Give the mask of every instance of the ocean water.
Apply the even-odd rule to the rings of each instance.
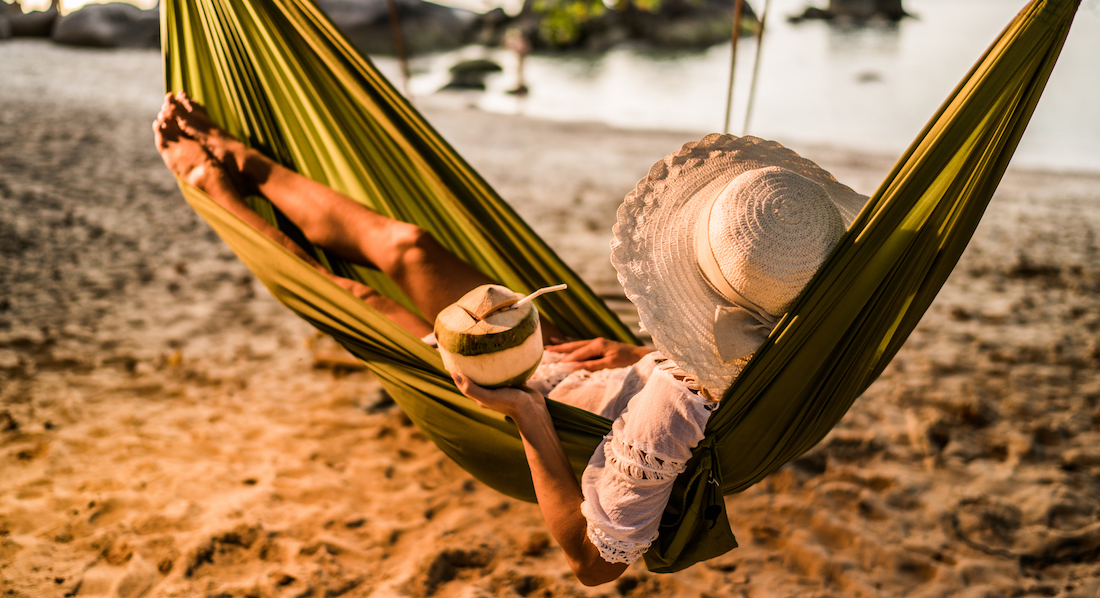
[[[733,116],[729,132],[773,138],[791,144],[816,144],[900,155],[1000,31],[1025,4],[1024,0],[907,0],[905,7],[917,16],[892,26],[843,28],[817,21],[790,24],[785,16],[802,12],[805,0],[772,0],[761,58],[752,120],[744,127],[756,41],[744,38],[739,43]],[[524,69],[530,93],[521,99],[506,92],[516,83],[516,57],[505,51],[471,47],[414,60],[409,89],[414,97],[435,93],[448,81],[448,68],[461,59],[490,57],[506,68],[489,78],[486,92],[462,92],[464,100],[484,110],[568,121],[595,121],[622,128],[676,130],[699,134],[723,130],[731,48],[725,44],[698,51],[669,51],[624,47],[602,54],[530,55]],[[1084,0],[1059,60],[1013,162],[1016,166],[1071,171],[1100,171],[1100,0]],[[379,60],[379,65],[391,78],[399,73],[393,60]],[[757,0],[753,6],[760,11],[764,0]]]

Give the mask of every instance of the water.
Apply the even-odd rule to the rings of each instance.
[[[82,7],[87,4],[103,2],[108,0],[62,0],[61,7],[62,14],[67,14]],[[20,0],[20,4],[24,12],[43,10],[49,9],[52,0]],[[111,1],[123,1],[137,6],[143,9],[149,9],[157,6],[157,0],[109,0]]]
[[[805,0],[773,0],[763,51],[754,113],[748,132],[792,144],[820,144],[896,155],[903,151],[976,60],[1024,4],[1023,0],[908,0],[906,9],[919,16],[892,27],[841,29],[822,22],[787,23],[785,16],[802,12]],[[723,44],[703,51],[673,52],[621,47],[601,55],[530,55],[525,68],[531,94],[521,99],[506,93],[515,83],[515,58],[507,52],[474,47],[416,60],[410,89],[414,96],[432,93],[448,81],[447,69],[459,59],[490,56],[505,67],[505,71],[488,79],[489,90],[467,98],[483,110],[570,121],[598,121],[622,128],[679,130],[696,134],[723,130],[730,48]],[[1085,0],[1046,90],[1014,160],[1014,165],[1059,170],[1100,171],[1100,0]],[[742,38],[739,47],[735,105],[730,132],[741,134],[756,43]],[[389,74],[398,72],[391,60],[379,64]]]

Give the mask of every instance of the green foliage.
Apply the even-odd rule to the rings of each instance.
[[[553,46],[566,46],[575,42],[579,39],[583,25],[589,21],[599,17],[606,13],[607,8],[601,0],[537,0],[534,5],[535,12],[541,15],[539,27],[539,34],[542,39]],[[645,0],[649,2],[654,2],[660,0]]]
[[[661,0],[635,0],[621,3],[625,5],[633,4],[638,9],[645,12],[655,12],[660,8]],[[697,0],[697,4],[702,4],[702,0]]]
[[[592,21],[604,15],[609,11],[618,12],[633,10],[657,14],[662,8],[663,0],[528,0],[531,8],[539,17],[539,37],[550,46],[560,47],[573,45],[581,39],[587,25]],[[702,6],[705,0],[685,0],[690,4]]]

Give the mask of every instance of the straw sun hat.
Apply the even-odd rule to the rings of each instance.
[[[658,349],[694,377],[709,392],[719,395],[728,387],[816,271],[868,198],[835,181],[828,172],[775,142],[755,138],[713,134],[685,146],[656,163],[619,207],[612,243],[612,262],[629,299],[637,306],[643,326],[650,332]]]

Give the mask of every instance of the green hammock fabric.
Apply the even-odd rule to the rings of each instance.
[[[651,571],[673,572],[736,547],[721,496],[745,489],[818,443],[884,368],[926,310],[966,246],[1015,149],[1067,35],[1080,0],[1034,0],[1009,24],[897,163],[824,266],[724,398],[686,472],[678,478],[657,539],[644,558]],[[186,90],[232,133],[307,176],[331,186],[379,212],[426,228],[451,250],[502,283],[520,292],[566,281],[571,290],[539,299],[539,310],[567,334],[581,338],[601,336],[632,342],[632,334],[367,61],[359,55],[309,0],[167,0],[162,3],[162,37],[168,90]],[[478,479],[512,497],[535,500],[529,472],[516,428],[498,414],[481,409],[458,394],[435,351],[182,181],[182,193],[279,300],[315,326],[332,335],[363,360],[414,423],[448,455]],[[551,414],[578,476],[612,422],[566,405],[551,404]],[[398,289],[378,273],[348,264],[314,247],[263,198],[252,197],[250,203],[336,273],[359,280],[408,305]]]

